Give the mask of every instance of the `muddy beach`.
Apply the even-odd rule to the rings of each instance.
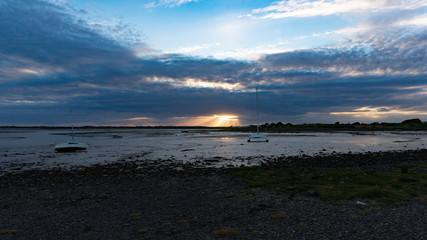
[[[256,166],[269,159],[274,158],[313,156],[319,156],[337,154],[414,150],[423,149],[427,146],[427,131],[397,131],[371,132],[367,131],[351,132],[317,132],[295,133],[270,133],[270,143],[258,142],[248,143],[246,139],[247,133],[237,132],[225,132],[203,129],[191,129],[185,132],[178,129],[128,129],[124,128],[112,129],[75,129],[76,140],[90,145],[88,150],[76,153],[57,153],[54,149],[55,145],[70,140],[70,130],[66,129],[16,128],[11,129],[3,128],[0,132],[0,175],[11,172],[40,169],[70,169],[90,166],[96,164],[107,164],[119,161],[134,161],[165,164],[163,163],[193,164],[202,167],[223,167]]]

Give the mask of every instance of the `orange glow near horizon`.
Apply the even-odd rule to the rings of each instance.
[[[349,115],[358,118],[367,118],[378,119],[392,115],[415,115],[413,116],[422,115],[427,115],[427,112],[418,111],[414,110],[406,110],[385,106],[379,107],[375,107],[365,106],[354,110],[349,112],[332,112],[329,114],[336,115]]]
[[[238,116],[234,115],[211,115],[213,116],[209,116],[187,117],[181,117],[171,118],[177,121],[176,125],[181,126],[197,126],[218,127],[240,126],[240,122]]]
[[[147,117],[138,117],[130,118],[126,119],[127,125],[133,126],[137,125],[144,126],[194,126],[217,127],[221,127],[240,126],[240,121],[238,115],[224,114],[222,115],[201,116],[189,117],[173,117],[166,119],[159,119]]]
[[[218,119],[217,125],[220,126],[239,126],[240,124],[238,117],[239,116],[227,115],[214,115],[213,117]]]
[[[134,118],[129,118],[128,120],[132,121],[139,120],[148,120],[153,118],[145,117],[136,117]]]

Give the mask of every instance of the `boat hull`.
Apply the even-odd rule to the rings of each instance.
[[[85,150],[89,147],[88,146],[86,143],[72,142],[68,142],[64,143],[58,144],[55,146],[55,151],[58,152],[73,152],[81,150]]]
[[[262,141],[269,142],[269,136],[266,134],[258,133],[254,133],[256,134],[252,134],[247,137],[247,141],[249,142],[253,141],[257,141],[261,140]]]

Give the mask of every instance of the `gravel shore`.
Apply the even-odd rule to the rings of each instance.
[[[412,201],[399,205],[386,205],[372,200],[360,199],[366,205],[356,205],[356,201],[324,202],[315,197],[299,195],[276,194],[272,189],[250,188],[244,182],[231,178],[231,169],[195,168],[188,166],[143,166],[137,161],[124,161],[106,165],[99,165],[77,170],[37,170],[0,176],[0,239],[216,239],[220,238],[243,239],[427,239],[427,205],[416,201]],[[414,163],[427,162],[427,150],[336,155],[311,157],[306,156],[274,159],[263,164],[270,167],[317,166],[393,170],[393,163]]]

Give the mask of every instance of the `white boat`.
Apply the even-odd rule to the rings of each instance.
[[[250,142],[252,141],[250,140],[266,140],[264,141],[269,142],[269,136],[266,134],[259,133],[258,130],[256,133],[252,134],[251,134],[247,137],[247,141]]]
[[[60,152],[71,152],[79,150],[86,150],[88,147],[89,146],[85,143],[81,143],[76,141],[70,141],[68,142],[62,143],[55,145],[55,151]]]
[[[55,151],[60,152],[73,152],[79,150],[84,150],[88,149],[88,144],[84,143],[81,143],[74,140],[74,128],[72,123],[72,140],[67,142],[62,143],[55,145]]]
[[[269,137],[268,135],[264,133],[260,133],[259,130],[259,123],[258,125],[259,119],[258,101],[258,88],[256,88],[256,95],[257,113],[257,122],[256,127],[257,125],[257,129],[256,133],[248,135],[247,140],[247,142],[251,142],[251,140],[262,140],[268,142],[269,142]]]

